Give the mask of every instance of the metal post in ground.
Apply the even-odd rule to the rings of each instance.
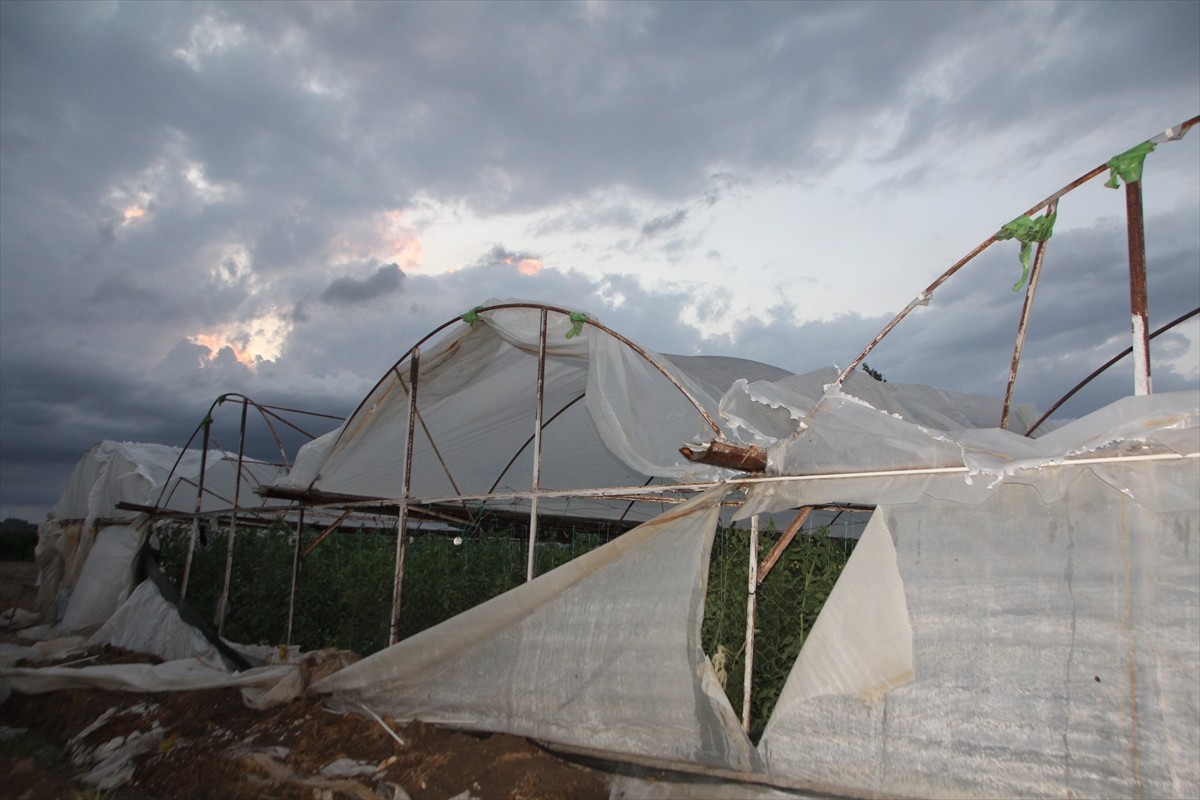
[[[403,578],[405,548],[411,484],[413,441],[418,410],[417,401],[420,349],[416,346],[411,353],[410,365],[409,402],[401,494],[399,505],[397,525],[397,540],[395,554],[393,595],[389,631],[389,645],[398,642],[399,620]]]
[[[756,513],[751,519],[748,566],[748,589],[746,630],[742,719],[743,728],[748,734],[751,724],[751,701],[752,679],[755,633],[756,605],[756,595],[758,584],[758,556],[760,532],[759,524],[760,518]]]

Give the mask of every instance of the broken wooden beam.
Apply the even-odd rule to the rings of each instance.
[[[700,463],[746,472],[760,473],[765,471],[767,463],[767,455],[765,450],[755,445],[737,445],[717,440],[706,443],[691,443],[680,448],[680,453],[691,462]]]

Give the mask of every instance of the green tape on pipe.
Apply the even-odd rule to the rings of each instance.
[[[1055,212],[1035,219],[1022,215],[1003,226],[995,237],[1000,240],[1015,239],[1021,243],[1020,256],[1023,271],[1020,280],[1011,288],[1014,292],[1020,290],[1028,278],[1032,247],[1032,243],[1046,242],[1052,235],[1057,213]]]
[[[1141,181],[1145,157],[1156,149],[1156,143],[1147,141],[1109,160],[1106,165],[1110,170],[1110,177],[1104,186],[1115,189],[1119,187],[1122,179],[1126,184]]]

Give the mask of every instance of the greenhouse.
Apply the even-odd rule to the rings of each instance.
[[[959,797],[1082,795],[1191,796],[1200,785],[1200,392],[1151,393],[1143,254],[1130,247],[1134,394],[1057,428],[1012,399],[1025,333],[1060,196],[1107,171],[1137,192],[1118,157],[1010,222],[922,291],[847,367],[799,375],[744,359],[658,355],[580,310],[518,300],[488,300],[440,326],[402,355],[348,417],[296,449],[292,462],[279,435],[279,465],[244,455],[249,408],[272,426],[287,414],[240,396],[223,396],[197,428],[201,448],[102,443],[85,455],[39,541],[39,614],[24,635],[46,654],[85,644],[112,644],[164,658],[159,666],[14,667],[6,654],[5,686],[26,693],[82,685],[151,690],[237,685],[259,707],[308,693],[332,708],[467,730],[518,734],[555,750],[668,773],[671,796],[809,797],[816,795]],[[1030,270],[1005,399],[879,381],[859,368],[881,339],[983,249],[1015,237]],[[385,590],[371,597],[379,647],[316,678],[295,649],[294,623],[322,593],[302,596],[319,553],[338,537],[371,542]],[[790,620],[796,654],[759,717],[754,715],[756,640],[759,593],[798,543],[837,514],[860,519],[814,621]],[[420,631],[404,627],[403,610],[422,542],[452,549],[501,528],[524,544],[520,576]],[[235,542],[249,541],[262,551],[272,530],[284,536],[291,573],[271,598],[285,627],[263,640],[239,643]],[[718,544],[731,524],[746,530],[737,687],[706,628]],[[236,452],[212,446],[213,411],[225,402],[242,411]],[[662,781],[614,768],[613,797],[662,796]],[[216,571],[198,585],[192,565],[208,539],[217,540]],[[593,534],[587,545],[545,558],[547,544],[564,545],[564,529]],[[177,577],[165,562],[171,540],[182,555]],[[1178,140],[1196,119],[1151,141]],[[213,606],[193,610],[202,589]]]

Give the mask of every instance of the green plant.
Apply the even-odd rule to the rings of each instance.
[[[396,541],[394,528],[349,530],[331,534],[299,561],[291,642],[306,650],[337,646],[366,655],[387,646],[391,609]],[[401,639],[410,636],[521,584],[525,580],[528,542],[524,530],[480,525],[468,531],[411,532],[405,543],[405,559],[398,632]],[[762,724],[769,716],[800,649],[853,548],[854,540],[830,537],[825,527],[796,536],[758,590],[752,719]],[[239,528],[235,544],[225,636],[234,641],[271,645],[285,642],[297,534],[293,528],[279,521],[265,528]],[[702,632],[703,650],[723,662],[726,692],[734,709],[742,708],[749,531],[734,527],[718,529],[712,550]],[[187,601],[213,624],[224,575],[228,528],[209,532],[209,544],[194,551]],[[547,530],[535,553],[536,571],[540,575],[605,543],[616,533]],[[160,530],[164,571],[179,584],[191,526],[174,524]],[[763,558],[781,535],[770,525],[761,535],[760,552]],[[308,527],[300,533],[302,553],[321,532]]]
[[[757,590],[751,712],[752,726],[762,725],[768,719],[801,648],[852,551],[855,540],[829,537],[827,528],[820,528],[796,536]],[[724,651],[725,690],[733,708],[741,712],[743,699],[749,541],[749,531],[742,528],[720,528],[714,541],[702,634],[704,650],[713,657]],[[760,561],[778,540],[780,533],[770,526],[760,535]]]

